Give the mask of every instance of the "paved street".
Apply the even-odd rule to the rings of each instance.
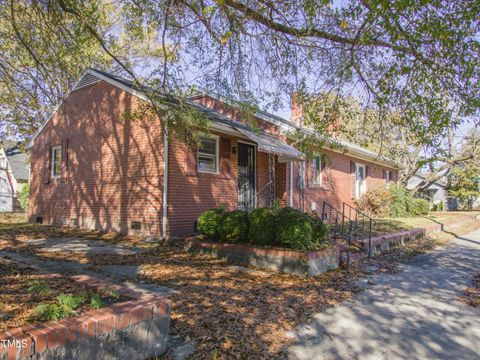
[[[415,258],[407,264],[402,266],[402,272],[397,275],[377,275],[361,283],[367,289],[355,296],[352,300],[316,315],[313,321],[297,328],[291,335],[295,337],[295,343],[290,349],[291,358],[297,359],[480,359],[480,311],[458,301],[464,288],[468,285],[473,271],[480,269],[480,230],[455,239],[446,246],[424,255]]]

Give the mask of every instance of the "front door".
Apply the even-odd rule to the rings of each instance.
[[[256,201],[255,196],[256,187],[255,166],[255,146],[248,144],[239,142],[238,145],[238,208],[247,210],[255,208]]]

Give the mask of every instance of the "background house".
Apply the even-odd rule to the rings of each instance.
[[[0,212],[22,211],[20,204],[19,194],[24,184],[28,184],[29,176],[29,172],[27,156],[24,152],[23,153],[16,142],[5,142],[3,146],[0,149]]]
[[[425,190],[419,191],[419,195],[424,198],[430,202],[432,208],[434,207],[440,210],[454,210],[455,204],[454,206],[455,201],[452,201],[448,196],[448,191],[445,182],[440,179],[432,184]],[[410,178],[407,185],[407,189],[411,190],[412,189],[426,179],[422,174],[417,174]]]

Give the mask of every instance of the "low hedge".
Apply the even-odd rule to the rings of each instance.
[[[395,218],[396,217],[409,217],[414,216],[427,215],[429,211],[429,202],[424,199],[415,198],[411,195],[409,191],[403,187],[399,186],[391,186],[389,190],[393,198],[393,200],[390,206],[390,216]]]
[[[278,210],[273,208],[267,207],[255,209],[250,215],[250,226],[249,237],[253,243],[265,246],[270,246],[276,243],[276,218]]]
[[[406,217],[427,215],[429,211],[430,205],[428,201],[420,198],[415,198],[405,187],[392,185],[388,187],[382,186],[378,186],[368,190],[360,199],[354,200],[358,209],[367,213],[380,217]]]
[[[281,209],[276,219],[276,238],[279,245],[285,247],[301,250],[308,250],[313,244],[312,240],[314,227],[312,221],[308,215],[292,208],[287,207]]]
[[[225,242],[238,243],[249,241],[253,244],[263,246],[278,246],[298,250],[318,249],[319,245],[327,245],[326,241],[327,227],[317,215],[305,213],[289,207],[279,209],[275,207],[267,207],[254,210],[251,214],[240,210],[228,212],[218,209],[209,210],[203,213],[198,219],[198,231],[208,238],[215,240],[220,239]]]
[[[231,212],[227,212],[223,217],[220,223],[218,228],[218,232],[222,241],[236,243],[240,242],[244,242],[248,240],[249,230],[249,214],[245,211],[240,210],[236,210]]]
[[[218,231],[223,218],[225,213],[224,209],[211,209],[206,211],[199,216],[197,220],[197,228],[199,233],[211,239],[218,240],[219,236],[219,232]]]
[[[415,199],[416,210],[415,208],[416,215],[428,215],[430,207],[430,204],[428,200],[422,199]]]
[[[327,237],[328,227],[316,213],[312,213],[311,212],[310,217],[313,223],[313,233],[312,240],[315,245],[328,245],[326,241]]]

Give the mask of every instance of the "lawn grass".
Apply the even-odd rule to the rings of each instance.
[[[376,222],[373,231],[373,236],[386,234],[401,231],[409,230],[430,225],[443,223],[467,216],[474,216],[480,213],[480,211],[460,211],[456,212],[431,212],[425,216],[402,218],[380,218],[375,220]]]

